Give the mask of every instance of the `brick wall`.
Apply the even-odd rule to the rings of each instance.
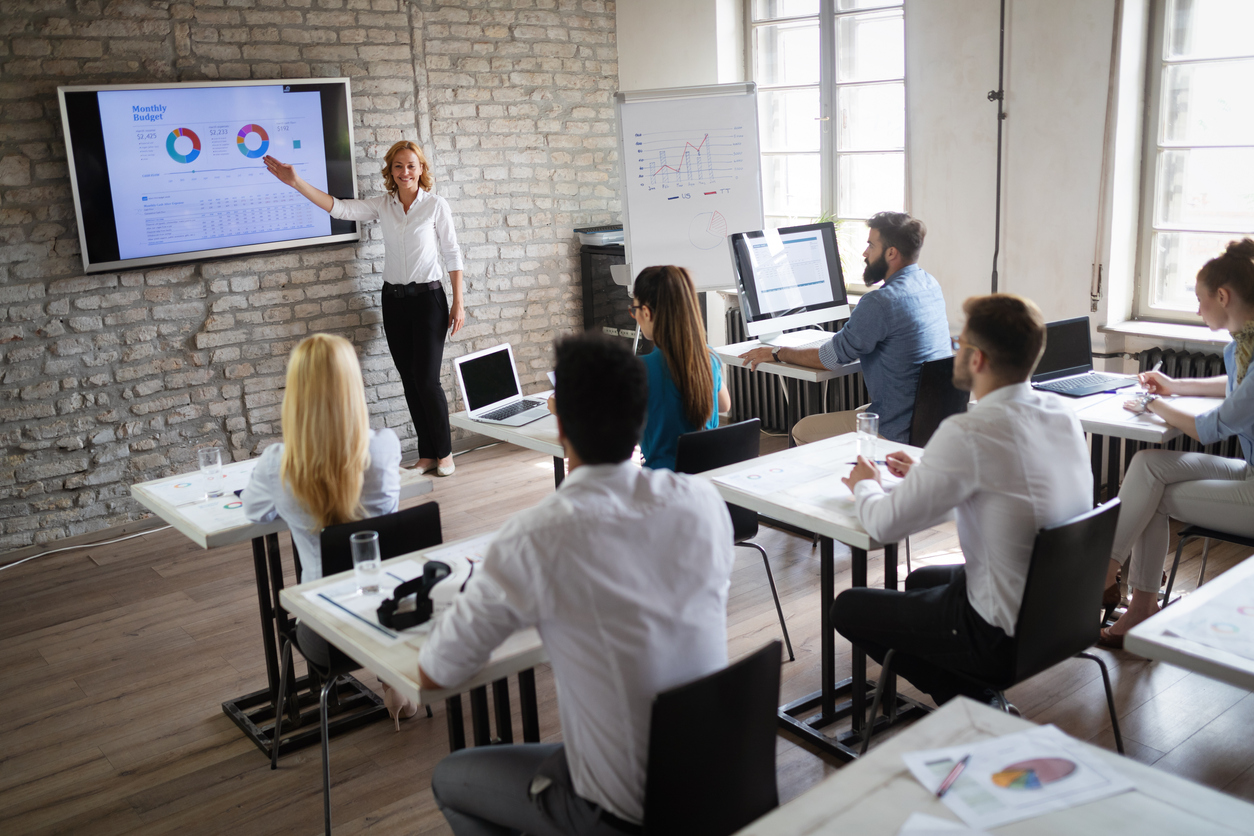
[[[401,388],[383,340],[378,305],[382,249],[376,230],[358,246],[336,246],[114,274],[83,275],[55,89],[66,84],[351,76],[360,188],[365,196],[381,191],[380,158],[392,141],[415,136],[431,156],[437,192],[450,199],[466,261],[467,326],[446,349],[446,359],[505,340],[514,343],[527,387],[541,387],[553,335],[579,327],[578,250],[570,228],[615,220],[618,212],[612,94],[617,85],[613,3],[602,0],[194,0],[182,3],[159,0],[0,0],[0,448],[0,551],[95,530],[144,515],[128,495],[129,484],[193,468],[195,446],[217,441],[235,460],[251,456],[278,437],[285,359],[296,340],[317,330],[344,334],[360,348],[374,425],[394,427],[408,451],[416,447]],[[447,364],[444,379],[450,402],[459,408]]]

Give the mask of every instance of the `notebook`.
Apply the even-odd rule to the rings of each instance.
[[[1093,372],[1089,317],[1084,316],[1047,324],[1046,348],[1030,380],[1034,388],[1073,397],[1080,397],[1129,387],[1136,384],[1136,377]]]
[[[542,397],[526,397],[522,395],[511,345],[507,343],[453,359],[455,372],[468,415],[472,420],[509,426],[522,426],[548,415],[547,400]]]

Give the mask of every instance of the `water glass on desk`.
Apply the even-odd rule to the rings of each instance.
[[[222,465],[221,452],[220,447],[198,449],[198,458],[199,468],[205,487],[205,496],[206,500],[216,499],[222,496],[224,492],[225,476]]]
[[[378,534],[374,531],[359,531],[350,535],[350,546],[358,594],[376,594],[379,590],[381,571],[381,561]]]
[[[873,462],[876,460],[879,414],[863,412],[856,415],[857,447],[857,454]]]

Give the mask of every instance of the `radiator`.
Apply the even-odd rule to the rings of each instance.
[[[758,417],[764,431],[782,434],[789,432],[787,396],[800,398],[802,416],[825,411],[841,411],[853,409],[870,400],[860,373],[833,380],[824,387],[810,384],[803,385],[766,372],[751,372],[743,368],[727,367],[725,373],[732,401],[731,420],[736,422]],[[727,342],[733,344],[749,340],[739,308],[732,307],[725,314]],[[834,333],[843,324],[843,320],[814,327]],[[826,388],[826,410],[822,402],[822,388]]]
[[[1139,358],[1139,371],[1148,371],[1161,361],[1162,365],[1160,371],[1173,378],[1186,378],[1213,377],[1225,374],[1225,365],[1222,355],[1171,349],[1153,348],[1141,352]],[[1229,457],[1242,458],[1243,454],[1235,437],[1226,439],[1216,444],[1204,445],[1186,436],[1182,436],[1166,444],[1167,449],[1202,452]],[[1141,443],[1137,449],[1149,446]],[[1126,459],[1130,460],[1132,454],[1127,454]]]

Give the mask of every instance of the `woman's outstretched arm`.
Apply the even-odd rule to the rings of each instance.
[[[266,155],[263,159],[268,170],[278,179],[285,184],[293,188],[324,211],[330,212],[334,204],[334,198],[325,192],[307,183],[295,170],[294,166],[283,163],[271,156]]]

